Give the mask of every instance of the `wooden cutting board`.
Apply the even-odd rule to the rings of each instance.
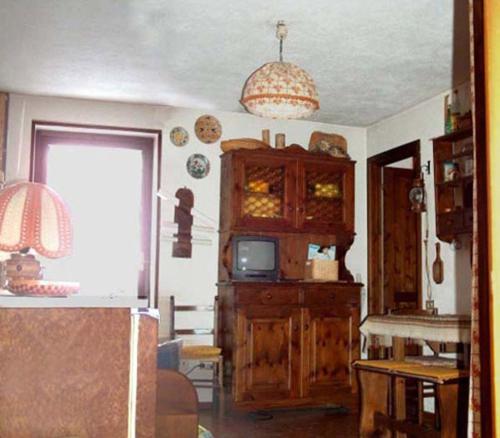
[[[440,243],[438,242],[434,245],[436,245],[436,257],[434,263],[433,261],[432,269],[432,273],[434,281],[436,284],[440,284],[443,282],[444,276],[444,267],[443,262],[440,255]]]

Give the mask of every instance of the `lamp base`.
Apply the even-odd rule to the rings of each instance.
[[[23,279],[38,280],[42,278],[42,269],[39,261],[35,257],[34,255],[30,254],[13,253],[9,259],[4,262],[4,278],[8,281],[12,279]]]

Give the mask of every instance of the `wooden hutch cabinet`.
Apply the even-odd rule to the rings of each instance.
[[[472,204],[474,163],[473,158],[473,147],[472,128],[458,131],[433,139],[434,153],[435,194],[436,216],[436,228],[438,239],[450,243],[462,234],[472,234],[472,225],[473,213]]]
[[[359,357],[360,284],[354,282],[351,274],[345,266],[344,258],[354,239],[354,161],[315,154],[295,145],[282,150],[236,150],[222,154],[218,300],[219,306],[218,341],[223,350],[226,376],[231,376],[234,406],[256,410],[263,407],[334,403],[345,403],[347,394],[353,392],[356,386],[350,363]],[[279,239],[280,280],[264,282],[233,280],[231,274],[232,236],[271,236]],[[336,245],[339,264],[339,281],[331,282],[303,280],[308,243]]]

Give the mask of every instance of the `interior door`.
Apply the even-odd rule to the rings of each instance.
[[[300,348],[301,326],[300,309],[286,306],[251,306],[237,310],[237,346],[236,352],[234,397],[236,402],[260,400],[284,400],[298,397],[298,393],[300,378]]]
[[[406,307],[413,308],[418,308],[420,299],[420,269],[419,265],[420,247],[420,232],[417,213],[412,212],[408,194],[412,186],[415,172],[411,169],[384,167],[382,187],[383,241],[383,305],[384,310]]]

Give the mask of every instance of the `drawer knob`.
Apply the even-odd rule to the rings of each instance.
[[[266,296],[266,298],[270,300],[271,298],[272,300],[272,294],[271,293],[267,293]]]

